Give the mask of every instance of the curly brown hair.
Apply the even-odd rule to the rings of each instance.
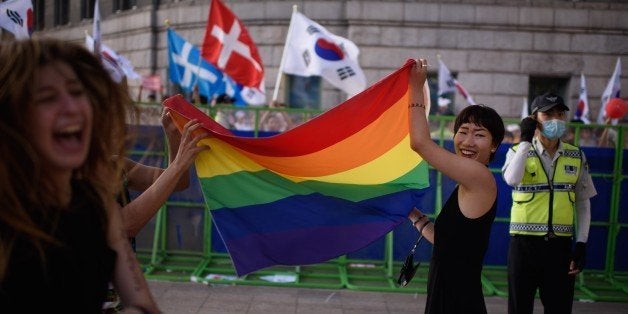
[[[34,216],[52,222],[57,214],[58,197],[50,186],[45,184],[46,170],[42,166],[29,137],[30,118],[27,113],[34,104],[33,92],[40,68],[45,65],[56,63],[65,63],[73,70],[83,85],[93,110],[93,122],[88,157],[82,166],[74,171],[74,177],[86,181],[95,187],[101,197],[115,193],[119,180],[111,178],[120,174],[122,158],[113,159],[112,156],[123,156],[125,149],[125,120],[132,103],[128,93],[119,85],[112,80],[97,58],[83,47],[76,44],[53,39],[32,39],[32,40],[0,42],[0,83],[0,109],[0,132],[4,135],[0,145],[0,192],[0,282],[2,282],[10,259],[14,240],[19,237],[26,239],[36,247],[44,261],[43,246],[47,243],[56,243],[54,238],[34,222]]]

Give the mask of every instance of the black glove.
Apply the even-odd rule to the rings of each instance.
[[[521,141],[523,141],[532,142],[538,122],[532,118],[531,117],[527,117],[522,120],[520,125],[521,133]]]
[[[586,263],[586,243],[582,242],[576,242],[573,254],[572,255],[572,260],[574,261],[576,268],[582,271]]]

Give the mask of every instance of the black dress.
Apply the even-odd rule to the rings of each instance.
[[[99,313],[107,291],[107,284],[112,278],[116,253],[109,248],[106,242],[106,218],[102,205],[93,188],[86,183],[73,182],[73,194],[69,209],[61,211],[56,227],[50,221],[34,218],[59,241],[58,245],[45,244],[45,264],[41,263],[40,255],[30,241],[20,236],[16,239],[4,280],[0,285],[0,312],[15,313],[41,313],[52,312],[75,313]]]
[[[425,313],[487,313],[481,283],[481,273],[484,256],[486,252],[490,235],[490,230],[496,214],[496,199],[488,212],[481,217],[474,219],[466,218],[460,210],[458,200],[458,188],[457,186],[450,196],[435,222],[434,228],[435,232],[433,252],[429,271],[427,303]]]

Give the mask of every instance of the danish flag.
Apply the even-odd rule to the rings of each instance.
[[[218,0],[212,0],[206,30],[204,41],[202,47],[202,57],[207,60],[221,70],[226,73],[238,83],[248,87],[254,87],[263,90],[263,77],[264,71],[261,59],[256,46],[241,21],[222,3]]]

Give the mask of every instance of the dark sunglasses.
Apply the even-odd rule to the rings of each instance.
[[[420,243],[424,236],[420,235],[410,252],[406,258],[404,264],[402,265],[397,283],[402,287],[407,286],[416,273],[417,270],[420,265],[419,261],[415,266],[413,260],[415,251],[417,247]]]

